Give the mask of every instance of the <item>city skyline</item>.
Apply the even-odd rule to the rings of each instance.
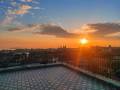
[[[20,0],[16,1],[12,0],[6,1],[8,0],[0,0],[0,47],[1,49],[8,48],[55,48],[61,45],[66,45],[69,47],[79,47],[81,38],[85,38],[89,41],[88,44],[90,46],[106,46],[110,45],[119,47],[120,45],[120,14],[119,10],[120,6],[120,1],[116,0],[68,0],[36,0]]]

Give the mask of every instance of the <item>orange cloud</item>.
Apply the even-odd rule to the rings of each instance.
[[[9,9],[9,13],[13,14],[22,15],[20,14],[25,14],[29,12],[29,9],[33,8],[32,7],[28,5],[23,4],[21,5],[20,5],[18,10],[14,10],[10,11]]]
[[[92,33],[97,32],[97,29],[92,28],[88,25],[86,24],[82,26],[81,29],[81,33],[84,33],[82,34],[87,33]]]
[[[32,7],[31,6],[22,4],[21,6],[20,4],[20,9],[25,10],[31,9]]]
[[[25,14],[29,12],[26,10],[18,10],[14,12],[16,13],[15,14],[21,15],[19,14]]]
[[[114,32],[116,33],[111,33],[105,36],[110,37],[120,37],[120,32]]]

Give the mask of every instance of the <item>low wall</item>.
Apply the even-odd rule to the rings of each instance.
[[[2,68],[0,68],[0,73],[6,72],[10,72],[22,70],[33,69],[39,68],[43,68],[52,67],[61,66],[61,64],[59,63],[52,63],[50,64],[33,64],[23,65],[10,67]]]

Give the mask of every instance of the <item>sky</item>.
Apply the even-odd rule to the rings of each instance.
[[[102,46],[106,46],[110,44],[113,46],[120,46],[120,14],[119,10],[120,6],[120,0],[0,0],[0,47],[1,49],[8,48],[54,48],[62,46],[60,45],[65,45],[69,47],[79,47],[80,43],[79,42],[81,38],[85,38],[89,40],[89,45],[95,46],[97,45]]]

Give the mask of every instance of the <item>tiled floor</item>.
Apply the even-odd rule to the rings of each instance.
[[[108,85],[104,83],[104,84],[98,80],[94,79],[90,77],[84,76],[86,75],[76,73],[73,71],[64,67],[48,67],[50,68],[45,68],[30,70],[26,70],[13,72],[5,73],[0,74],[0,90],[118,90],[114,88],[113,87]]]

